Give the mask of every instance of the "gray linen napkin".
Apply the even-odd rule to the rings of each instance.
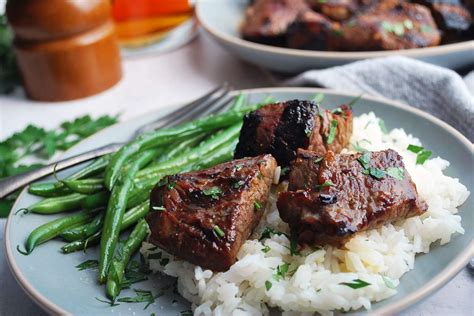
[[[472,71],[464,80],[455,72],[451,70],[409,58],[398,56],[390,57],[359,61],[347,65],[320,70],[313,70],[305,72],[284,82],[286,85],[297,86],[316,86],[357,93],[361,93],[378,96],[400,101],[426,111],[443,120],[461,132],[470,140],[474,141],[474,75]]]

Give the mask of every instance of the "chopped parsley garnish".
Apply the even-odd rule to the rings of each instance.
[[[322,102],[324,100],[325,96],[323,93],[317,93],[313,98],[312,100],[313,102],[318,104]]]
[[[369,169],[370,166],[371,154],[370,152],[366,152],[358,158],[358,160],[361,164],[364,169]]]
[[[88,269],[93,269],[98,267],[98,261],[96,260],[87,260],[76,266],[75,267],[80,271]]]
[[[154,303],[156,298],[157,298],[163,295],[161,292],[155,296],[153,295],[151,291],[138,289],[134,289],[136,296],[134,297],[126,297],[118,298],[117,300],[118,302],[133,303],[147,302],[147,305],[143,308],[145,309],[150,305]]]
[[[329,181],[326,181],[322,184],[321,185],[317,185],[317,189],[319,189],[319,190],[327,187],[334,186],[334,183],[332,181],[328,180]]]
[[[237,189],[241,187],[245,184],[245,181],[243,180],[239,180],[233,184],[233,188]]]
[[[382,133],[387,134],[388,134],[388,131],[385,125],[385,122],[381,119],[380,118],[378,123],[380,128],[382,132]]]
[[[272,234],[280,235],[284,235],[288,238],[289,238],[288,234],[281,232],[269,227],[266,227],[262,233],[261,238],[260,236],[259,241],[261,241],[265,239],[270,238]]]
[[[362,139],[354,144],[352,144],[352,147],[357,151],[362,153],[368,151],[367,149],[361,146],[361,143],[366,142],[367,144],[371,144],[371,142],[370,141],[366,139]]]
[[[385,170],[385,171],[388,175],[398,180],[403,180],[404,178],[404,169],[400,167],[390,167]]]
[[[331,111],[331,113],[336,114],[342,114],[344,113],[342,109],[339,107],[336,108]]]
[[[333,119],[332,121],[331,119],[331,124],[328,136],[327,137],[326,142],[327,144],[331,144],[334,142],[337,130],[338,122],[338,121]]]
[[[381,169],[373,167],[370,167],[369,170],[369,174],[373,177],[377,179],[381,179],[385,177],[385,172]]]
[[[290,168],[288,167],[283,167],[285,168],[281,168],[280,175],[280,176],[284,176],[288,174],[290,170]]]
[[[241,170],[243,166],[238,164],[233,167],[233,168],[236,172],[237,171]]]
[[[258,211],[262,209],[262,205],[257,201],[254,201],[254,209]]]
[[[425,150],[423,147],[410,144],[407,148],[410,151],[417,154],[416,163],[417,164],[422,164],[432,155],[432,151],[428,150]]]
[[[213,228],[213,230],[216,236],[221,237],[221,238],[225,236],[225,234],[223,230],[217,225],[216,224]]]
[[[202,193],[207,196],[210,196],[212,199],[217,200],[219,199],[219,197],[222,193],[222,191],[217,187],[215,186],[210,188],[202,190]]]
[[[161,206],[153,206],[152,209],[154,211],[164,211],[166,210],[165,207]]]
[[[424,33],[428,33],[432,32],[432,28],[431,26],[426,24],[422,24],[420,27],[420,31]]]
[[[177,183],[175,182],[170,182],[169,184],[168,182],[167,188],[170,190],[174,189],[174,187],[175,187]]]
[[[400,36],[404,35],[405,31],[405,22],[408,20],[405,20],[404,23],[392,23],[387,21],[383,21],[381,22],[381,26],[384,31],[388,33],[392,33],[396,35],[396,36]]]
[[[382,275],[382,278],[386,286],[391,289],[395,289],[396,287],[396,286],[392,279],[391,279],[387,277]]]
[[[325,157],[319,157],[315,159],[314,162],[315,164],[319,164],[324,158]]]
[[[348,286],[349,287],[353,289],[357,289],[365,287],[371,285],[371,284],[363,280],[359,279],[356,279],[351,282],[345,282],[339,283],[339,284]]]
[[[272,283],[271,282],[267,280],[266,282],[265,280],[265,287],[267,291],[271,289],[272,285]]]
[[[409,30],[413,29],[413,22],[409,19],[405,19],[403,23],[404,27]]]
[[[267,253],[272,249],[267,245],[265,245],[264,248],[261,249],[262,252]]]
[[[279,281],[283,279],[288,271],[289,267],[289,265],[288,263],[284,263],[278,266],[277,267],[276,271],[273,275],[273,279],[277,280],[275,281]]]

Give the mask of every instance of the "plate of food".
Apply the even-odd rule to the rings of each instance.
[[[415,1],[351,1],[328,0],[323,1],[301,0],[212,1],[202,0],[196,4],[196,14],[203,28],[224,47],[241,58],[269,69],[289,73],[294,73],[312,69],[331,67],[363,59],[396,55],[407,56],[454,69],[470,65],[474,62],[473,53],[474,45],[473,9],[467,1],[456,1],[447,3],[429,0]]]
[[[162,129],[142,136],[111,156],[61,172],[24,190],[17,201],[5,229],[6,257],[15,277],[29,296],[48,312],[57,314],[98,315],[109,314],[161,315],[260,315],[276,311],[317,312],[324,314],[333,311],[360,313],[392,314],[403,310],[441,287],[466,265],[473,252],[472,178],[469,171],[473,163],[472,144],[452,127],[424,112],[394,101],[311,88],[270,88],[234,92],[235,102],[229,111],[170,129]],[[164,115],[157,112],[115,125],[98,133],[67,152],[69,156],[112,142],[127,141],[139,127]],[[114,217],[118,209],[122,209],[122,217]]]

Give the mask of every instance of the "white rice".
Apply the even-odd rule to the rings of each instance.
[[[195,315],[257,315],[269,313],[268,306],[277,307],[289,315],[293,312],[330,314],[332,310],[371,309],[371,304],[394,295],[401,276],[414,267],[415,254],[429,252],[431,244],[439,240],[441,245],[449,242],[453,234],[464,233],[457,210],[470,194],[458,180],[444,175],[442,171],[449,166],[449,162],[439,157],[431,158],[422,165],[416,165],[416,154],[406,150],[408,144],[421,145],[420,140],[400,129],[395,129],[386,134],[381,131],[378,118],[371,112],[355,118],[352,142],[372,151],[392,148],[403,156],[405,165],[417,186],[419,194],[430,206],[425,214],[358,234],[339,249],[327,246],[322,249],[307,249],[295,256],[290,255],[290,241],[283,235],[275,235],[261,242],[257,239],[264,227],[270,227],[283,232],[288,232],[288,226],[280,218],[275,205],[275,195],[272,196],[263,219],[252,239],[246,241],[240,250],[237,262],[226,272],[214,273],[184,261],[175,260],[163,251],[163,256],[171,259],[167,265],[161,266],[158,260],[149,260],[150,268],[177,278],[179,292],[183,297],[192,302]],[[289,263],[289,272],[284,279],[277,281],[273,276],[278,266],[284,263]],[[356,278],[371,284],[355,290],[340,283],[353,282]],[[154,246],[145,242],[141,250],[145,257],[158,250],[150,251]],[[271,281],[271,289],[266,289],[265,281]],[[262,250],[266,245],[271,249],[266,253]]]

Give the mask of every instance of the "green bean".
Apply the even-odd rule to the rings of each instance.
[[[190,151],[194,147],[199,144],[199,142],[207,135],[202,133],[185,140],[178,143],[174,143],[165,150],[165,152],[156,162],[152,163],[149,167],[151,167],[162,162],[173,158],[178,155],[184,154]]]
[[[103,231],[101,237],[101,242],[99,262],[99,282],[104,283],[106,280],[107,274],[115,249],[119,235],[121,225],[129,196],[129,192],[133,185],[133,179],[138,171],[152,160],[156,154],[156,150],[148,150],[144,152],[137,154],[137,158],[132,160],[121,172],[121,174],[118,180],[113,187],[107,208],[104,222]]]
[[[109,201],[110,193],[107,191],[103,191],[91,195],[87,195],[84,199],[81,204],[81,207],[85,209],[93,209],[102,207],[107,205],[108,199]]]
[[[235,97],[234,101],[231,107],[231,109],[235,110],[239,110],[239,109],[243,108],[246,102],[246,97],[242,92],[236,97]]]
[[[105,183],[110,190],[118,178],[121,169],[129,157],[137,153],[141,150],[148,148],[157,147],[175,142],[199,133],[207,132],[231,125],[241,121],[243,116],[248,112],[256,109],[259,106],[254,106],[246,107],[239,110],[230,111],[217,115],[213,115],[180,125],[172,128],[162,129],[139,136],[137,139],[126,145],[113,155],[112,159],[106,170]]]
[[[72,191],[76,193],[87,194],[93,194],[104,190],[105,189],[104,184],[104,180],[99,178],[90,178],[92,179],[74,180],[62,180],[61,182],[68,188]]]
[[[67,194],[71,193],[71,190],[65,186],[62,182],[47,182],[45,183],[34,183],[29,186],[28,191],[31,194],[44,197],[52,197],[63,196]],[[94,175],[98,174],[103,171],[109,162],[112,155],[108,154],[101,157],[97,159],[89,165],[70,176],[64,180],[76,180],[88,177]]]
[[[72,192],[71,191],[70,189],[62,185],[58,187],[56,182],[47,182],[45,183],[36,183],[32,184],[28,187],[28,191],[29,193],[37,196],[46,197],[54,197],[63,196]]]
[[[24,254],[29,254],[33,251],[35,247],[51,239],[56,237],[64,230],[76,225],[84,223],[90,220],[94,216],[95,216],[98,210],[86,210],[67,216],[59,218],[50,222],[44,224],[38,227],[31,232],[25,244],[25,248],[26,252],[23,252],[17,247],[18,250]]]
[[[82,194],[77,193],[73,193],[68,195],[59,197],[55,197],[47,198],[39,202],[34,204],[27,208],[28,212],[36,213],[41,214],[54,214],[67,211],[73,210],[79,208],[84,200],[87,196]]]
[[[149,211],[149,200],[146,201],[133,208],[126,212],[125,212],[120,229],[121,233],[122,232],[134,224],[139,220],[147,215]],[[97,244],[100,240],[101,230],[87,239],[71,242],[65,245],[61,248],[64,253],[71,253],[80,250],[84,250],[88,247]]]
[[[208,168],[216,165],[222,163],[232,160],[237,143],[238,143],[238,139],[224,144],[215,151],[211,155],[205,156],[197,163],[192,166],[191,170],[200,170]]]
[[[64,231],[60,235],[60,237],[70,242],[84,239],[92,235],[101,230],[104,220],[104,214],[105,213],[101,212],[93,218],[91,222],[80,225],[81,226],[72,227]]]
[[[149,228],[147,222],[141,218],[131,233],[123,246],[120,257],[115,257],[111,264],[109,271],[107,275],[106,292],[107,295],[113,302],[119,294],[121,289],[121,285],[124,280],[125,269],[131,257],[139,248],[146,237],[149,233]]]
[[[198,147],[194,148],[186,154],[179,155],[169,160],[142,170],[136,175],[141,179],[155,177],[155,173],[159,173],[170,169],[175,168],[189,164],[198,162],[205,154],[210,152],[227,142],[239,136],[242,123],[237,123],[225,129],[221,130],[203,141]]]

